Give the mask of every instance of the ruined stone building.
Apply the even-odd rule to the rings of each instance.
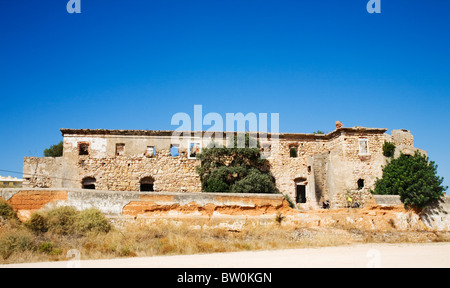
[[[195,167],[201,163],[194,155],[207,145],[201,136],[205,133],[184,133],[180,138],[179,143],[173,144],[172,131],[120,130],[61,129],[64,140],[63,157],[47,158],[25,157],[23,169],[24,177],[23,187],[60,188],[78,188],[120,191],[142,191],[146,193],[169,192],[201,192],[201,183]],[[338,121],[335,130],[327,134],[280,133],[275,135],[268,134],[267,141],[260,140],[262,154],[266,156],[270,164],[270,169],[275,178],[278,189],[301,207],[318,207],[328,200],[332,208],[345,206],[349,194],[363,202],[365,197],[370,197],[369,189],[373,189],[376,178],[382,176],[382,166],[386,164],[388,158],[383,155],[383,145],[386,140],[395,144],[397,157],[400,153],[410,154],[415,152],[412,134],[407,130],[393,130],[390,135],[386,133],[387,129],[358,127],[346,128]]]

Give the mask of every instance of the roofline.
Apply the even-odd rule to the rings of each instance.
[[[345,133],[356,133],[379,134],[383,134],[389,129],[383,128],[370,128],[357,126],[355,127],[341,127],[327,134],[301,133],[267,133],[267,137],[278,136],[279,139],[308,139],[321,140],[319,139],[328,140]],[[62,128],[61,131],[63,137],[67,135],[109,135],[132,136],[172,136],[175,130],[119,130],[97,129],[74,129]],[[193,138],[200,132],[192,131],[175,131],[182,135],[186,135],[190,133]],[[214,133],[214,131],[201,131],[202,135],[207,132],[210,133]],[[233,133],[233,132],[229,132],[223,131],[223,133]],[[257,132],[245,132],[248,133],[259,133]],[[238,132],[234,132],[236,135]]]

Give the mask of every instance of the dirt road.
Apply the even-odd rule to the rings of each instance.
[[[286,268],[309,267],[398,267],[450,267],[450,243],[432,243],[428,244],[369,244],[333,247],[264,251],[227,253],[221,253],[197,255],[142,257],[101,260],[74,260],[58,262],[32,263],[24,264],[0,265],[0,268],[19,267],[58,267],[62,268],[69,267],[79,267],[83,268],[94,267],[103,267],[107,268],[118,267],[149,267],[160,268],[169,267],[184,268],[188,267],[227,268]]]

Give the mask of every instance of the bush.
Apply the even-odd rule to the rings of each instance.
[[[74,234],[76,231],[75,224],[77,213],[76,208],[68,206],[64,206],[62,207],[54,208],[48,212],[47,217],[48,229],[52,232],[58,234],[65,235]]]
[[[36,213],[33,213],[28,221],[24,223],[25,227],[29,229],[31,231],[37,234],[44,233],[48,231],[48,222],[46,217],[40,213],[38,212],[34,212]]]
[[[251,169],[250,173],[242,179],[236,182],[231,188],[231,192],[236,193],[276,193],[277,191],[273,178],[268,174],[262,173],[256,169]]]
[[[50,254],[53,250],[54,248],[54,244],[51,242],[43,242],[39,245],[38,250],[39,252],[44,253]]]
[[[46,231],[62,235],[81,235],[91,231],[97,233],[101,232],[106,233],[110,231],[111,226],[108,220],[99,210],[94,208],[88,209],[79,212],[73,207],[65,206],[52,209],[45,213],[36,212],[32,214],[30,220],[25,223],[25,227],[31,231],[38,234],[48,232]]]
[[[5,259],[9,258],[13,253],[22,252],[28,250],[33,250],[34,248],[31,235],[30,235],[24,231],[18,230],[20,231],[15,231],[2,236],[0,239],[0,255]]]
[[[76,220],[76,228],[77,232],[83,234],[90,231],[98,233],[105,233],[110,232],[111,226],[107,218],[97,209],[92,208],[90,209],[86,209],[82,211],[77,215]]]
[[[437,165],[432,161],[429,162],[427,157],[416,151],[414,156],[401,154],[399,158],[394,159],[383,168],[382,178],[377,180],[375,184],[375,190],[371,193],[385,195],[399,195],[402,202],[406,207],[423,208],[438,200],[444,196],[444,192],[448,187],[442,186],[443,178],[437,176]]]
[[[394,143],[385,141],[383,145],[383,155],[387,157],[393,157],[395,152],[396,147]]]
[[[0,199],[0,216],[8,220],[17,220],[18,218],[16,213],[13,209],[11,205],[4,201],[5,200]]]

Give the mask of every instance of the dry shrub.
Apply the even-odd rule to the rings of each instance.
[[[22,229],[18,230],[11,230],[1,235],[0,240],[0,255],[3,259],[7,259],[14,253],[18,253],[23,252],[27,250],[34,250],[35,248],[32,241],[33,237],[30,233]]]
[[[83,235],[90,232],[99,233],[106,233],[110,231],[111,227],[108,219],[97,209],[93,208],[84,210],[80,212],[73,207],[67,206],[59,207],[43,212],[37,212],[33,213],[29,220],[24,224],[26,228],[37,234],[49,232],[61,235]]]
[[[75,229],[78,233],[82,234],[90,232],[99,233],[107,233],[111,230],[111,226],[107,218],[98,209],[92,208],[90,209],[86,209],[82,211],[76,216],[75,223]]]
[[[0,199],[0,217],[5,219],[8,220],[18,220],[18,218],[16,213],[13,209],[12,206],[5,201],[1,198]]]

